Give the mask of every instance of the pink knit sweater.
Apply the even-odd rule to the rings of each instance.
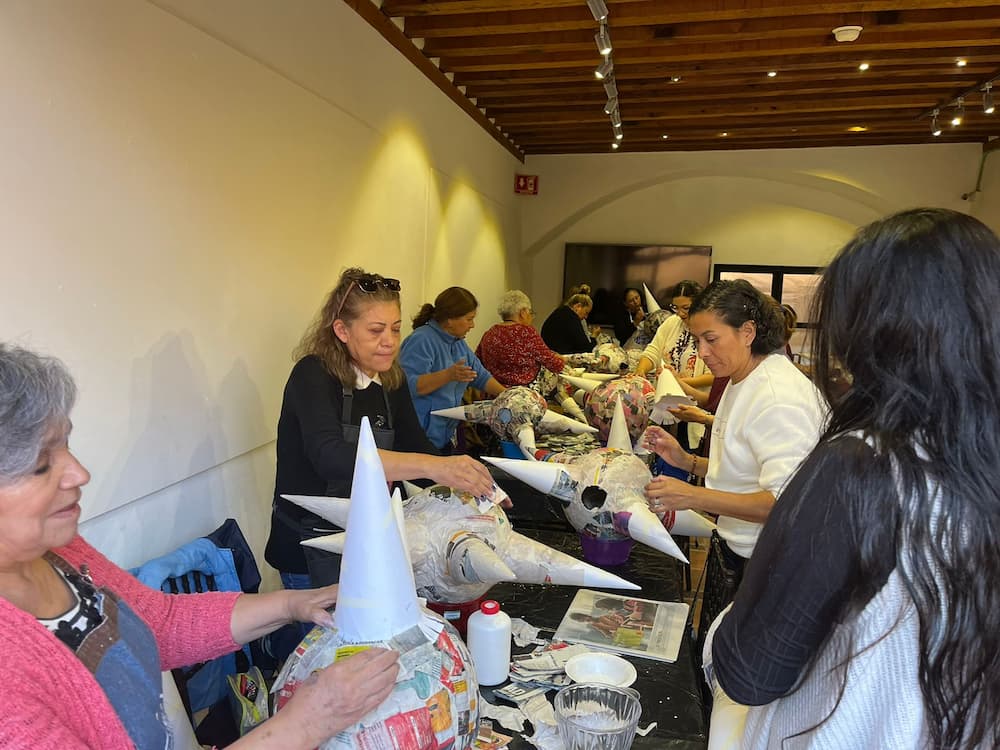
[[[43,750],[133,750],[133,744],[100,685],[81,661],[35,618],[0,597],[0,748]],[[231,636],[230,619],[239,592],[227,592],[187,595],[168,595],[144,586],[77,536],[68,546],[53,551],[76,568],[86,563],[95,584],[113,591],[131,606],[150,628],[159,647],[161,667],[166,670],[212,658],[239,648]]]

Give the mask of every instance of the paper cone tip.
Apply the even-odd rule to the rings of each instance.
[[[650,314],[661,310],[661,308],[653,294],[649,290],[645,283],[643,283],[644,296],[646,301],[647,313]]]
[[[631,438],[626,424],[624,410],[621,401],[620,393],[615,400],[612,422],[607,443],[607,447],[617,449],[627,453],[633,453]]]

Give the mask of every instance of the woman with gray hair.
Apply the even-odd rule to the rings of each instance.
[[[112,750],[143,750],[172,746],[161,694],[161,671],[207,660],[226,653],[293,620],[332,625],[327,608],[337,600],[337,586],[307,591],[281,591],[257,595],[226,591],[172,596],[149,588],[97,552],[77,534],[82,490],[91,475],[69,449],[70,415],[77,387],[61,361],[0,343],[0,656],[4,665],[5,708],[0,714],[0,746],[55,750],[84,747]],[[298,691],[284,710],[233,744],[231,748],[313,748],[373,710],[391,691],[398,670],[395,652],[373,648],[320,671],[307,689]]]
[[[559,387],[557,375],[563,370],[565,363],[564,359],[548,347],[532,325],[534,314],[530,300],[524,292],[519,290],[510,290],[504,294],[498,307],[501,323],[495,325],[485,332],[476,351],[477,356],[498,381],[507,387],[528,386],[547,398],[555,398],[572,417],[583,420],[583,415],[575,401]]]

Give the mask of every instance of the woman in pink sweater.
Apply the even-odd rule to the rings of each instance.
[[[259,595],[224,593],[169,595],[146,587],[98,553],[78,535],[81,489],[91,477],[69,449],[70,411],[75,399],[75,384],[60,361],[0,343],[0,659],[3,665],[4,707],[0,714],[0,748],[142,750],[171,747],[161,695],[161,671],[222,655],[293,620],[332,624],[327,608],[336,601],[336,586],[308,591],[282,591]],[[357,721],[387,696],[396,678],[396,653],[373,649],[330,665],[297,693],[285,709],[231,746],[243,750],[257,748],[310,749]]]

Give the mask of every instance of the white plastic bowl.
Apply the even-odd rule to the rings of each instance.
[[[628,687],[637,679],[637,673],[635,667],[628,661],[616,655],[599,652],[589,652],[572,657],[566,662],[565,671],[574,682],[603,684],[621,687]]]

